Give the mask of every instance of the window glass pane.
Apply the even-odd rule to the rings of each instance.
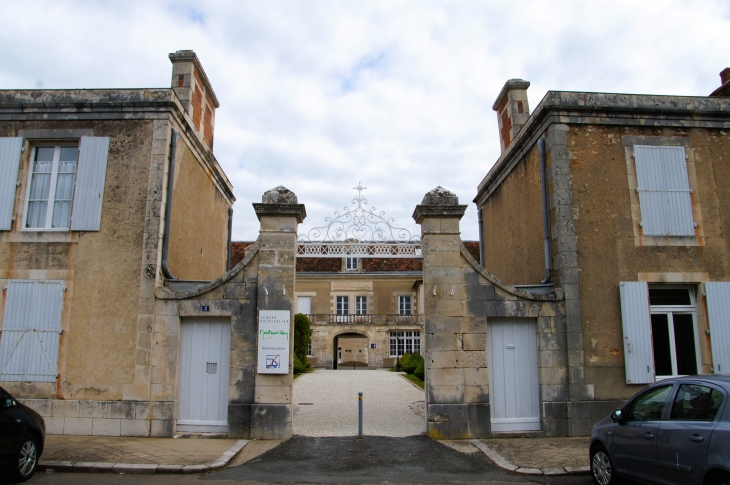
[[[722,396],[719,391],[705,386],[684,384],[680,387],[674,402],[670,418],[680,420],[706,420],[710,421],[714,419],[722,401]]]
[[[652,339],[654,354],[654,362],[656,375],[661,376],[666,376],[673,375],[673,371],[671,359],[671,355],[667,314],[651,314],[652,330]]]
[[[69,228],[70,224],[70,218],[72,205],[71,201],[57,201],[54,203],[54,207],[52,219],[52,228]]]
[[[632,405],[628,419],[633,421],[656,420],[661,419],[664,408],[672,386],[663,386],[652,390],[640,396]]]
[[[78,147],[61,147],[60,152],[60,162],[74,162],[74,166],[78,158]]]
[[[649,291],[650,305],[692,305],[689,292],[687,288],[650,288]]]
[[[674,330],[675,345],[678,375],[697,375],[697,361],[696,357],[693,318],[692,314],[673,314]]]
[[[31,201],[28,205],[28,213],[26,219],[26,228],[34,228],[45,227],[46,214],[47,208],[47,201]]]
[[[55,150],[55,147],[37,147],[36,150],[36,162],[52,162]],[[50,164],[48,164],[49,170],[50,172]]]
[[[29,200],[47,200],[49,195],[51,175],[50,173],[33,173],[31,183],[29,196]]]

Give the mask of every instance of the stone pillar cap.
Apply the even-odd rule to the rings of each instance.
[[[515,89],[522,90],[527,90],[530,86],[530,82],[522,79],[509,79],[505,84],[501,90],[492,107],[493,111],[497,111],[499,104],[504,96],[510,91]]]
[[[416,206],[412,217],[419,225],[425,217],[447,217],[451,218],[453,217],[462,218],[467,208],[467,205],[459,205],[457,196],[452,192],[439,186],[425,194],[421,204]]]
[[[262,203],[253,203],[253,206],[259,220],[264,216],[292,216],[297,218],[298,223],[302,223],[306,215],[305,205],[299,204],[296,194],[285,187],[281,185],[265,192],[262,196]]]

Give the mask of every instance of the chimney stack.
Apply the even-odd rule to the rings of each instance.
[[[181,50],[168,55],[173,66],[171,87],[175,92],[187,113],[191,116],[194,125],[212,151],[213,145],[215,110],[219,107],[219,103],[199,60],[193,50]]]
[[[492,109],[498,113],[498,120],[500,135],[500,140],[501,152],[504,152],[514,138],[519,132],[528,119],[530,115],[528,100],[526,91],[529,87],[530,83],[521,79],[510,79],[505,84],[495,102]]]
[[[721,81],[721,85],[723,85],[729,81],[730,81],[730,67],[726,67],[723,71],[720,72]]]

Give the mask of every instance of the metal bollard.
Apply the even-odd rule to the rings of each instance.
[[[359,420],[358,425],[358,434],[359,438],[362,438],[363,430],[363,392],[359,392],[358,395]]]

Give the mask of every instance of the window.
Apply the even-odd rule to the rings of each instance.
[[[336,296],[336,315],[345,315],[349,314],[349,296]]]
[[[356,296],[356,304],[355,313],[358,315],[365,315],[368,313],[367,310],[367,297],[365,296]]]
[[[661,419],[665,407],[672,387],[672,385],[658,387],[643,394],[632,403],[627,420],[630,421],[640,421],[657,420]]]
[[[398,296],[398,313],[401,315],[411,315],[411,296]]]
[[[651,326],[655,373],[657,378],[681,375],[694,375],[698,373],[698,352],[696,346],[696,320],[693,288],[684,287],[658,286],[649,288],[649,298],[651,317]]]
[[[673,404],[670,419],[675,420],[701,420],[710,421],[714,420],[722,402],[722,395],[719,391],[705,386],[689,384],[682,384],[679,388],[678,392]]]
[[[34,148],[31,162],[30,177],[24,228],[41,229],[69,229],[79,151],[77,146],[39,146]]]
[[[346,257],[346,270],[350,271],[354,271],[358,270],[358,258],[356,257]]]
[[[400,356],[406,353],[410,354],[421,351],[421,345],[420,331],[398,331],[390,333],[389,357],[395,357]]]
[[[64,282],[56,280],[9,280],[5,294],[5,309],[2,325],[2,339],[0,339],[0,381],[29,382],[55,382],[57,377],[58,354],[60,337]]]
[[[694,236],[695,234],[690,185],[688,175],[685,151],[684,146],[660,146],[634,145],[634,152],[641,219],[642,233],[647,236]]]

